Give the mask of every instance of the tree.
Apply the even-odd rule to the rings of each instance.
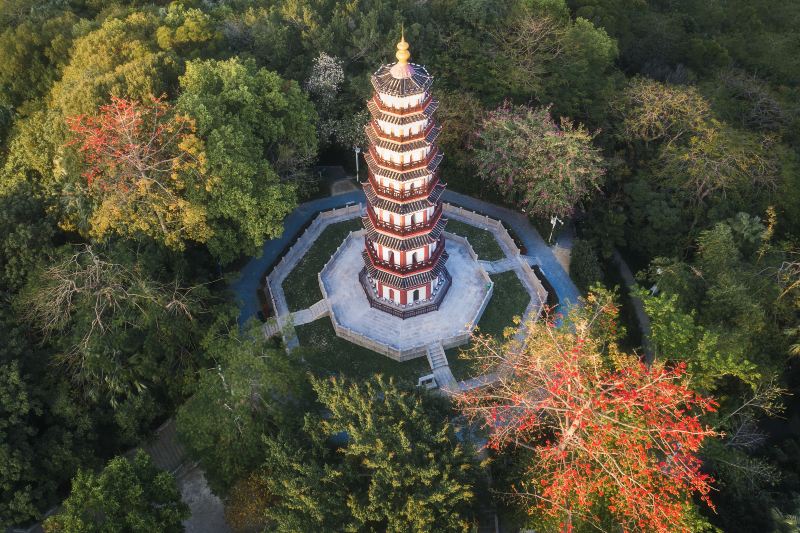
[[[125,532],[146,533],[157,531],[168,533],[183,531],[182,521],[189,517],[189,507],[181,501],[180,493],[173,477],[168,472],[159,472],[145,452],[139,450],[132,460],[119,457],[113,458],[99,474],[81,470],[73,480],[71,492],[63,505],[63,511],[47,519],[43,524],[46,532],[93,533],[121,533]]]
[[[631,79],[627,86],[615,100],[612,105],[622,119],[621,134],[629,142],[642,142],[646,143],[661,142],[669,145],[681,139],[685,139],[699,131],[711,115],[710,106],[708,102],[695,87],[673,85],[638,76]]]
[[[91,195],[98,199],[90,221],[93,236],[102,237],[113,231],[126,236],[148,235],[170,247],[182,249],[188,240],[206,242],[213,233],[207,224],[205,207],[193,201],[199,191],[213,186],[204,175],[205,159],[201,143],[194,134],[194,122],[185,116],[177,115],[163,99],[153,97],[145,104],[112,96],[111,103],[100,107],[98,116],[78,115],[67,119],[73,140],[85,163],[84,175]]]
[[[182,396],[185,383],[183,373],[194,369],[196,357],[192,354],[210,298],[204,286],[183,288],[177,278],[164,282],[144,273],[136,261],[127,266],[87,245],[74,249],[65,246],[49,265],[41,267],[30,278],[25,288],[15,301],[16,309],[29,323],[40,331],[53,353],[53,363],[57,364],[83,399],[95,404],[108,404],[114,411],[116,422],[128,438],[134,438],[160,414],[155,397],[176,401]]]
[[[657,296],[652,296],[642,290],[639,295],[644,302],[646,312],[651,321],[651,330],[650,339],[657,358],[663,361],[672,362],[681,361],[685,362],[694,386],[704,391],[713,392],[719,381],[726,376],[737,378],[755,389],[763,378],[757,365],[750,361],[741,344],[725,345],[716,334],[695,323],[694,313],[685,313],[680,310],[677,303],[677,295],[664,292]]]
[[[769,135],[756,135],[748,132],[736,130],[712,119],[689,138],[687,144],[667,146],[662,155],[664,164],[659,174],[664,181],[685,191],[695,203],[702,204],[712,196],[736,191],[746,195],[761,190],[771,191],[776,188],[779,175],[779,162],[775,147],[775,138]]]
[[[180,408],[177,415],[177,432],[191,457],[202,464],[210,486],[218,494],[226,494],[234,482],[255,468],[264,457],[262,435],[297,429],[301,423],[301,415],[308,407],[310,392],[302,367],[282,350],[268,348],[259,329],[254,327],[246,336],[233,332],[219,336],[214,331],[206,341],[207,357],[216,362],[215,367],[202,372],[196,391]]]
[[[521,478],[513,490],[530,512],[539,515],[552,531],[554,519],[568,529],[580,523],[611,529],[658,531],[687,530],[687,510],[694,494],[710,505],[711,478],[701,471],[701,461],[697,454],[705,439],[715,435],[699,418],[715,409],[715,402],[687,388],[685,365],[645,367],[637,358],[617,351],[614,344],[597,335],[595,321],[609,315],[603,304],[585,318],[575,314],[566,326],[555,327],[553,316],[525,325],[528,336],[521,345],[498,345],[490,339],[476,339],[475,355],[484,368],[498,373],[499,381],[491,388],[470,390],[458,396],[458,404],[469,419],[483,424],[489,431],[490,449],[520,448],[530,453]]]
[[[37,483],[35,465],[33,461],[36,430],[28,420],[41,409],[37,402],[29,397],[26,384],[15,361],[10,364],[0,364],[0,455],[3,459],[4,466],[0,472],[0,527],[7,527],[27,520],[37,515],[42,486],[33,489],[32,485]]]
[[[538,217],[566,216],[572,213],[578,203],[589,198],[593,190],[598,188],[603,173],[602,160],[599,150],[592,146],[593,135],[580,125],[576,126],[569,120],[563,118],[559,127],[553,120],[547,108],[532,109],[528,107],[505,104],[485,116],[475,142],[474,157],[480,177],[496,187],[511,201]]]
[[[360,386],[336,379],[314,381],[313,385],[327,414],[323,418],[308,414],[302,434],[292,437],[287,435],[267,440],[268,452],[262,476],[276,502],[264,510],[277,531],[317,530],[322,531],[362,530],[397,531],[466,531],[469,527],[471,510],[474,506],[475,468],[470,450],[458,442],[447,419],[448,410],[418,393],[401,389],[378,376]]]
[[[72,48],[69,63],[64,67],[61,77],[53,86],[51,93],[52,107],[60,112],[63,117],[92,113],[111,96],[145,102],[152,95],[164,94],[174,81],[179,68],[179,61],[173,52],[160,49],[154,37],[159,23],[159,17],[144,11],[136,11],[124,18],[107,18],[100,27],[75,40]]]
[[[214,233],[208,242],[209,249],[222,263],[228,263],[244,253],[253,254],[262,246],[264,240],[281,235],[283,218],[295,205],[295,182],[304,178],[304,172],[316,154],[317,143],[315,128],[316,115],[311,104],[295,82],[284,80],[275,73],[256,67],[254,62],[232,59],[225,61],[192,61],[187,64],[185,73],[180,79],[181,93],[177,102],[177,109],[193,118],[197,126],[197,134],[205,143],[210,186],[200,192],[208,222]]]
[[[597,252],[591,242],[583,239],[576,239],[573,244],[570,257],[569,269],[570,275],[578,288],[582,291],[586,292],[590,286],[603,280],[603,271],[597,256]]]
[[[45,213],[44,206],[35,196],[33,187],[23,182],[0,194],[0,263],[2,267],[0,274],[0,293],[6,291],[15,292],[23,286],[28,276],[35,268],[40,259],[50,251],[55,234],[52,221]]]

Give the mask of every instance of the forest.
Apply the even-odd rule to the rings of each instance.
[[[222,502],[232,531],[472,531],[482,503],[492,502],[506,531],[800,532],[800,57],[800,2],[764,0],[0,0],[0,528],[25,527],[43,520],[45,532],[180,531],[188,513],[170,474],[158,471],[144,453],[126,461],[121,454],[152,438],[155,429],[174,416],[180,440]],[[443,176],[450,189],[524,212],[545,237],[554,216],[576,230],[570,274],[582,293],[581,305],[557,309],[529,328],[526,342],[477,336],[464,356],[489,370],[501,360],[516,372],[490,395],[484,389],[449,400],[383,375],[360,379],[309,372],[302,348],[289,354],[274,340],[264,340],[257,323],[241,324],[229,283],[266,240],[281,236],[285,217],[301,203],[328,194],[315,165],[342,165],[354,175],[353,146],[364,146],[371,73],[392,59],[402,30],[414,60],[435,76]],[[624,287],[614,257],[622,257],[636,275],[637,288]],[[640,300],[651,324],[643,336],[629,306]]]

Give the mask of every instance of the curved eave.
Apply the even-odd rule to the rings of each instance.
[[[444,269],[448,256],[447,251],[443,252],[437,263],[430,269],[424,272],[416,273],[406,276],[402,276],[382,270],[374,266],[369,260],[369,256],[367,252],[363,250],[362,254],[364,257],[368,275],[374,280],[398,289],[409,289],[421,286],[438,278]]]
[[[404,125],[428,119],[434,113],[438,107],[438,100],[432,98],[427,105],[419,112],[400,115],[393,114],[385,111],[371,98],[367,103],[367,107],[371,115],[375,120],[379,120],[393,124],[400,125]]]
[[[363,224],[366,231],[366,235],[368,240],[394,250],[401,251],[413,250],[439,241],[449,220],[442,216],[437,223],[428,233],[404,238],[389,235],[381,232],[376,229],[368,217],[362,217]]]
[[[412,201],[403,203],[388,199],[377,194],[368,181],[363,184],[365,194],[370,205],[376,208],[403,215],[412,213],[436,205],[444,191],[445,185],[439,182],[431,191],[427,198]]]
[[[371,77],[371,83],[376,91],[394,96],[410,96],[423,93],[429,90],[433,82],[433,78],[427,71],[424,66],[412,63],[408,64],[413,68],[413,73],[410,77],[400,78],[395,78],[391,72],[392,68],[396,63],[382,65]]]
[[[403,142],[399,142],[390,138],[382,136],[380,133],[376,132],[373,126],[370,124],[365,127],[365,132],[371,144],[377,147],[399,153],[409,152],[430,146],[434,143],[441,131],[441,127],[437,126],[431,129],[425,137],[413,141]]]
[[[416,169],[407,171],[400,171],[394,170],[381,166],[372,156],[368,151],[364,152],[364,158],[370,170],[375,175],[381,176],[398,181],[405,181],[423,177],[434,173],[443,159],[443,153],[437,148],[437,152],[433,157],[426,167]]]

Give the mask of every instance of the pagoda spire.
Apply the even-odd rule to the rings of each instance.
[[[410,56],[409,48],[409,44],[405,41],[404,36],[404,29],[401,25],[401,40],[396,44],[397,51],[395,55],[400,65],[406,65]]]

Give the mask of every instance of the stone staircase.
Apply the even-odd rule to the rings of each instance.
[[[432,370],[442,367],[447,367],[449,366],[442,344],[437,342],[426,347],[426,353],[428,361]]]
[[[263,333],[266,338],[270,338],[280,333],[281,329],[277,319],[273,318],[263,324],[262,329]]]
[[[426,347],[426,355],[437,385],[440,390],[446,394],[448,394],[459,391],[459,384],[455,379],[450,368],[442,345],[439,341],[431,344]]]

